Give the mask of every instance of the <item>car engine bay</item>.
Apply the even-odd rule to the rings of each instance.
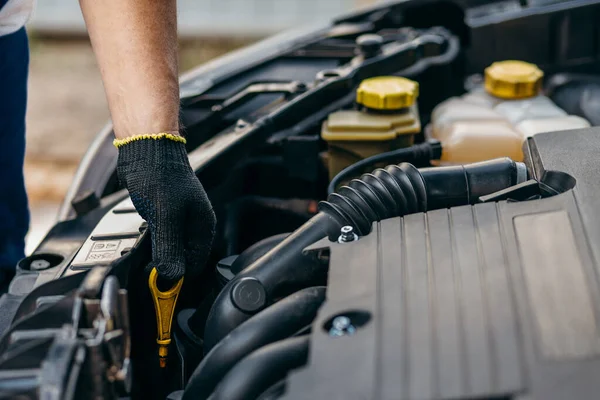
[[[411,0],[380,5],[333,21],[330,25],[282,34],[198,67],[181,78],[181,106],[190,163],[209,195],[218,219],[216,238],[205,271],[168,298],[176,312],[158,325],[146,268],[151,256],[148,230],[116,176],[116,152],[110,127],[99,133],[80,166],[54,226],[34,252],[20,262],[8,293],[0,297],[0,399],[241,399],[468,399],[472,400],[595,399],[600,388],[600,307],[600,179],[600,1],[459,1]],[[166,350],[159,363],[157,336]]]

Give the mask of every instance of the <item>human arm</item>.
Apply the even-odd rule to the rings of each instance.
[[[185,150],[185,141],[179,134],[179,98],[177,52],[176,0],[80,0],[81,6],[100,69],[113,122],[119,156],[117,169],[120,180],[124,183],[137,210],[148,223],[152,239],[152,267],[156,267],[160,277],[170,281],[178,279],[186,272],[198,273],[206,262],[214,234],[216,220],[206,193],[191,169]]]
[[[79,0],[101,73],[117,139],[143,134],[163,132],[179,134],[179,102],[176,0]]]

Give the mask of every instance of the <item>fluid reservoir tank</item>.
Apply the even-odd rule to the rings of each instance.
[[[417,101],[419,87],[417,82],[402,77],[384,76],[364,80],[358,88],[356,102],[358,108],[351,110],[344,110],[332,113],[323,124],[321,135],[328,144],[328,153],[329,175],[331,179],[344,168],[364,158],[377,154],[412,145],[414,140],[414,135],[420,132],[421,126],[417,105]]]
[[[443,146],[442,163],[457,164],[480,161],[500,157],[509,157],[516,161],[523,160],[522,143],[528,137],[537,133],[556,130],[567,130],[588,127],[589,123],[582,118],[570,116],[541,93],[543,73],[536,65],[520,61],[509,60],[494,63],[485,70],[485,82],[483,87],[478,87],[459,98],[451,98],[438,105],[432,113],[432,123],[427,133],[430,137],[440,140]]]

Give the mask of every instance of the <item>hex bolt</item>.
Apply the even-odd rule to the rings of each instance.
[[[350,318],[346,316],[338,316],[333,319],[331,328],[329,331],[329,336],[333,337],[337,337],[351,335],[356,332],[356,328],[352,324]]]
[[[344,330],[351,326],[351,321],[348,317],[344,316],[338,316],[333,320],[332,325],[335,329],[343,331]]]
[[[358,235],[354,232],[354,228],[351,226],[343,226],[340,230],[340,235],[338,238],[338,243],[347,243],[352,242],[358,240]]]

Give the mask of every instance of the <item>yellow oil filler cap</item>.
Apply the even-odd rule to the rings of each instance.
[[[485,88],[488,93],[496,97],[507,99],[519,99],[533,97],[537,95],[541,89],[542,80],[544,73],[536,65],[522,61],[512,60],[494,62],[492,65],[485,69]]]
[[[395,110],[409,107],[413,105],[419,93],[419,87],[418,83],[405,78],[392,76],[382,76],[380,77],[370,78],[362,81],[358,88],[356,102],[368,108],[376,110]]]

